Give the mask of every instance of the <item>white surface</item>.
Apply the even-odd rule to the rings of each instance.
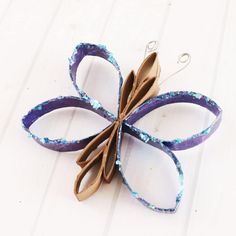
[[[81,235],[165,235],[187,236],[204,235],[236,235],[234,223],[236,207],[236,173],[235,168],[236,160],[233,154],[234,137],[236,132],[235,119],[236,84],[235,80],[236,30],[236,2],[232,0],[175,0],[171,1],[159,0],[140,1],[134,0],[102,0],[98,1],[86,0],[40,0],[0,0],[0,97],[1,105],[0,128],[0,184],[1,188],[0,201],[0,235],[40,236]],[[124,77],[132,68],[136,69],[143,58],[145,43],[154,39],[160,41],[159,56],[164,77],[175,70],[177,56],[183,52],[189,52],[193,58],[189,67],[162,86],[161,92],[173,90],[191,90],[202,93],[215,99],[223,109],[223,122],[218,131],[205,143],[192,149],[176,153],[182,164],[185,175],[185,191],[183,200],[176,214],[170,215],[160,214],[150,211],[133,199],[117,177],[109,185],[103,184],[99,191],[87,201],[78,202],[73,194],[73,183],[80,168],[74,163],[79,153],[57,153],[43,148],[31,140],[21,128],[20,119],[30,108],[42,101],[61,95],[76,95],[69,78],[67,59],[78,42],[92,42],[105,44],[115,55],[121,66]],[[195,107],[179,105],[166,107],[153,112],[137,123],[137,126],[159,137],[169,137],[186,136],[200,130],[209,123],[209,113]],[[150,179],[148,174],[141,173],[143,164],[147,169],[152,167],[152,174],[157,180],[157,188],[152,190],[164,204],[168,203],[175,191],[173,184],[175,176],[171,166],[165,163],[155,150],[128,137],[124,141],[122,154],[128,161],[127,165],[140,179],[135,177],[131,180],[145,184]],[[51,137],[84,137],[106,126],[107,122],[81,110],[67,110],[53,114],[40,121],[34,128],[34,132]],[[90,96],[99,99],[110,111],[115,111],[117,80],[111,67],[100,60],[88,60],[81,67],[79,74],[79,82]]]

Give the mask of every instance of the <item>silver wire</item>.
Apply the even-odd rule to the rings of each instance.
[[[181,67],[176,71],[172,73],[162,80],[159,84],[159,86],[166,82],[167,81],[172,77],[174,76],[185,69],[190,63],[191,61],[191,55],[188,53],[183,53],[181,54],[180,54],[178,58],[177,63],[181,65],[183,67]]]
[[[181,67],[176,71],[172,73],[162,80],[159,84],[159,86],[166,82],[167,81],[172,77],[174,76],[183,70],[190,64],[191,60],[191,55],[188,53],[183,53],[178,56],[177,64],[181,65],[183,67]],[[148,54],[153,52],[157,52],[159,44],[158,41],[154,40],[147,42],[145,49],[144,58],[146,58]]]
[[[148,54],[152,52],[157,51],[159,43],[158,45],[158,41],[154,40],[150,41],[146,44],[145,50],[144,57],[145,58],[146,58]]]

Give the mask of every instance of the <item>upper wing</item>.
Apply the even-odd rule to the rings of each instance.
[[[211,136],[218,127],[221,121],[222,115],[222,110],[214,101],[207,97],[198,93],[185,91],[178,91],[176,92],[172,92],[166,93],[150,99],[137,108],[125,121],[127,125],[132,125],[138,120],[144,116],[148,113],[155,109],[169,104],[178,103],[187,103],[196,104],[205,108],[211,112],[215,115],[215,119],[211,125],[202,131],[187,138],[183,139],[177,138],[173,140],[165,140],[157,139],[167,146],[170,150],[184,150],[195,146],[201,143],[206,140],[210,136]]]
[[[46,137],[39,137],[31,132],[30,129],[31,125],[35,122],[41,117],[48,113],[61,108],[70,107],[79,107],[85,109],[90,110],[105,118],[110,121],[114,121],[115,117],[110,113],[101,107],[97,107],[92,100],[87,100],[83,98],[73,97],[72,96],[64,97],[61,96],[47,101],[40,104],[35,107],[28,112],[22,119],[23,127],[29,134],[33,139],[43,146],[52,150],[64,152],[68,151],[72,151],[79,150],[85,147],[97,134],[92,135],[86,138],[80,140],[76,140],[68,141],[64,139],[56,139],[52,140]]]
[[[103,58],[114,66],[118,74],[119,79],[118,104],[119,104],[121,89],[123,81],[123,80],[119,66],[115,59],[110,51],[108,51],[104,45],[98,45],[87,43],[82,43],[78,45],[77,45],[69,61],[70,62],[69,67],[70,76],[73,84],[78,93],[79,93],[80,97],[90,100],[91,98],[87,95],[85,91],[84,91],[78,86],[76,78],[76,75],[78,67],[82,60],[87,56],[95,56]],[[119,106],[118,109],[119,111]]]

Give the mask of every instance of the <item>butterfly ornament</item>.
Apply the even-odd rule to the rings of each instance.
[[[45,147],[55,151],[64,152],[82,150],[77,160],[77,164],[82,168],[75,181],[74,188],[74,192],[78,200],[83,200],[89,197],[96,192],[103,181],[110,183],[116,171],[119,171],[125,185],[133,197],[147,207],[155,211],[160,212],[171,213],[175,212],[179,205],[183,194],[183,172],[179,161],[173,152],[177,150],[184,150],[195,146],[206,140],[218,127],[221,121],[222,111],[220,107],[211,99],[201,94],[187,91],[176,91],[158,95],[160,90],[158,81],[160,78],[160,67],[157,53],[153,52],[144,59],[136,74],[132,70],[124,82],[119,66],[112,53],[103,45],[98,45],[87,43],[81,43],[75,49],[69,61],[69,66],[70,78],[79,96],[61,96],[44,102],[31,109],[22,119],[23,127],[36,142]],[[121,149],[122,137],[124,133],[127,133],[143,142],[156,148],[164,152],[172,161],[175,166],[178,176],[178,183],[179,187],[175,200],[175,206],[168,208],[162,208],[151,203],[144,199],[129,183],[126,177],[121,157]],[[153,136],[136,127],[134,123],[150,112],[160,107],[175,103],[187,103],[196,104],[205,108],[214,114],[215,118],[212,124],[201,132],[184,139],[163,140]],[[40,137],[31,132],[30,128],[33,123],[46,114],[58,109],[66,107],[77,107],[89,110],[107,119],[110,123],[107,127],[100,132],[80,140],[50,139],[46,137]],[[117,116],[106,110],[100,102],[88,96],[78,85],[76,79],[76,75],[78,67],[81,62],[86,56],[93,56],[100,57],[106,60],[114,66],[118,74],[119,80],[118,103],[118,109]],[[95,165],[99,167],[96,176],[81,190],[81,183],[87,173],[89,173]]]

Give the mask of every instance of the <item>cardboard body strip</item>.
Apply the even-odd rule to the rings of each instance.
[[[43,146],[52,150],[64,152],[84,149],[77,160],[77,164],[81,166],[81,170],[76,179],[74,187],[74,192],[78,200],[83,200],[95,193],[103,181],[110,183],[116,170],[118,169],[123,179],[124,184],[135,198],[147,207],[155,211],[170,213],[175,212],[180,202],[183,192],[183,173],[180,163],[172,151],[188,149],[201,143],[205,140],[216,130],[220,123],[222,114],[221,108],[213,101],[209,98],[198,93],[185,91],[170,92],[162,95],[158,95],[159,91],[158,82],[160,75],[160,67],[156,53],[150,54],[142,63],[136,75],[132,70],[123,84],[123,80],[119,66],[112,54],[102,45],[83,43],[77,46],[71,58],[69,67],[71,80],[74,86],[79,95],[78,97],[69,96],[65,97],[61,96],[42,103],[36,106],[25,115],[22,120],[24,128],[34,140]],[[120,159],[121,152],[122,134],[125,132],[140,140],[161,150],[167,154],[171,159],[176,168],[179,177],[179,189],[176,197],[175,206],[168,208],[162,208],[147,201],[134,190],[129,184],[124,173],[121,158]],[[190,103],[199,105],[207,109],[215,115],[215,119],[212,124],[201,132],[185,139],[162,140],[152,136],[134,126],[135,122],[153,110],[172,103]],[[76,140],[68,141],[64,139],[50,139],[46,137],[41,138],[31,132],[30,127],[37,119],[50,112],[65,107],[78,107],[86,109],[96,113],[112,123],[101,132],[90,136],[81,140]],[[110,62],[116,68],[119,78],[118,115],[117,117],[108,111],[96,100],[90,97],[77,85],[76,78],[77,68],[84,57],[89,55],[100,57]],[[81,190],[81,183],[84,177],[95,165],[99,166],[96,176]]]

